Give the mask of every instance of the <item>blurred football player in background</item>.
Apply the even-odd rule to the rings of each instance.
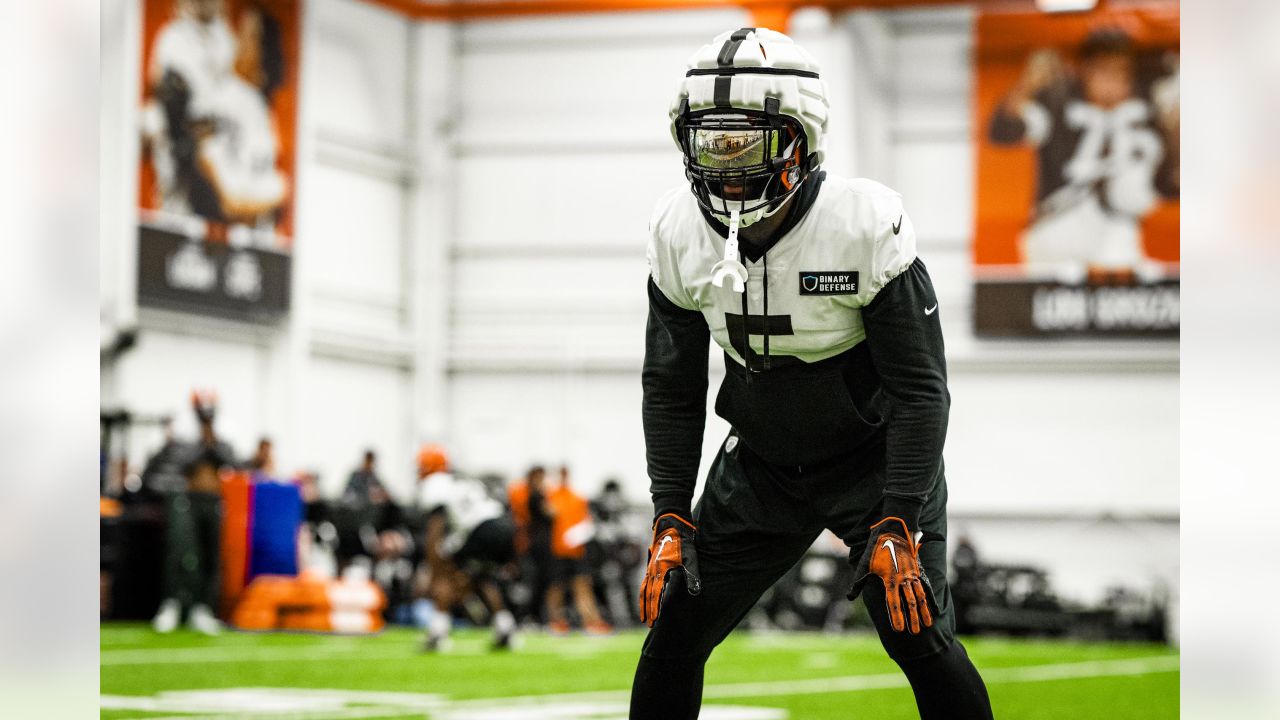
[[[571,488],[569,467],[562,465],[559,471],[559,485],[548,495],[553,517],[552,538],[552,577],[546,596],[548,627],[553,633],[566,634],[570,628],[565,609],[566,588],[572,593],[575,608],[584,630],[590,634],[609,634],[613,628],[601,618],[595,597],[591,570],[586,551],[588,542],[594,533],[588,501]]]
[[[849,599],[861,595],[885,648],[910,681],[922,719],[979,720],[992,715],[984,683],[956,637],[946,569],[946,486],[942,458],[949,411],[946,365],[936,296],[899,194],[873,180],[832,177],[821,170],[829,105],[817,62],[786,35],[762,28],[745,28],[720,35],[693,55],[670,112],[672,134],[682,153],[689,184],[662,197],[651,219],[649,309],[643,372],[643,422],[655,520],[640,600],[640,617],[651,626],[635,673],[630,714],[632,720],[693,719],[699,715],[705,663],[711,653],[769,588],[830,528],[849,547],[855,580]],[[733,426],[715,458],[696,508],[692,506],[705,428],[708,346],[712,337],[724,352],[726,373],[714,407]]]
[[[184,608],[189,608],[188,621],[193,630],[211,635],[219,633],[220,625],[214,613],[220,594],[220,561],[222,506],[220,472],[236,467],[233,449],[218,437],[214,429],[218,398],[211,392],[198,391],[192,394],[192,404],[199,423],[199,439],[191,448],[184,464],[185,488],[166,494],[167,525],[162,602],[152,624],[157,632],[168,633],[176,628]]]
[[[515,558],[515,526],[502,504],[491,497],[481,482],[459,477],[450,472],[448,458],[443,448],[428,444],[420,450],[418,460],[419,483],[417,505],[427,513],[424,552],[430,575],[428,593],[436,608],[429,621],[425,649],[432,652],[448,650],[453,608],[473,591],[479,595],[491,614],[494,649],[511,649],[515,636],[516,622],[506,607],[497,581]]]
[[[539,464],[531,467],[524,478],[512,483],[508,490],[508,500],[517,529],[517,548],[520,554],[521,573],[531,599],[527,612],[539,621],[547,621],[548,617],[544,613],[544,600],[551,584],[553,566],[552,541],[553,511],[549,502],[545,468]]]
[[[1136,275],[1139,279],[1154,280],[1163,275],[1160,266],[1147,258],[1142,242],[1141,219],[1154,208],[1161,191],[1176,195],[1176,169],[1166,165],[1166,138],[1177,137],[1177,90],[1166,86],[1159,94],[1159,108],[1140,93],[1136,79],[1134,41],[1122,30],[1104,27],[1091,33],[1079,46],[1076,72],[1052,49],[1032,53],[1020,79],[991,118],[989,133],[992,142],[1005,145],[1022,144],[1034,148],[1037,154],[1036,204],[1029,226],[1022,238],[1022,256],[1028,272],[1070,283],[1083,282],[1090,273],[1104,277]]]

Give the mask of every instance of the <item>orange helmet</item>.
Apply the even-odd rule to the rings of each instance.
[[[446,471],[449,466],[448,456],[444,448],[437,444],[429,443],[423,445],[418,452],[417,461],[420,474],[425,476],[433,473]]]

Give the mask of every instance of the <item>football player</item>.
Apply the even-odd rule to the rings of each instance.
[[[1005,145],[1025,145],[1037,151],[1036,204],[1031,223],[1021,239],[1022,260],[1030,272],[1074,283],[1084,280],[1088,273],[1101,277],[1134,275],[1151,281],[1162,276],[1161,267],[1146,258],[1141,235],[1141,220],[1154,206],[1160,194],[1160,170],[1166,154],[1160,126],[1169,122],[1137,89],[1134,44],[1123,30],[1103,27],[1092,32],[1079,46],[1077,74],[1052,50],[1040,50],[1030,56],[1022,76],[994,113],[988,132],[992,142]],[[1176,194],[1176,190],[1164,186],[1164,194]]]
[[[643,423],[655,516],[652,543],[640,597],[641,618],[651,626],[635,673],[630,714],[633,719],[698,717],[705,661],[763,593],[829,528],[848,545],[857,580],[849,597],[862,596],[886,650],[907,675],[922,718],[958,720],[992,717],[984,683],[956,637],[945,568],[946,488],[941,457],[950,406],[938,303],[900,195],[875,181],[834,177],[820,170],[829,106],[817,63],[787,36],[761,27],[724,33],[694,54],[670,111],[671,129],[690,183],[662,197],[651,220],[649,306],[643,379]],[[704,431],[709,340],[723,349],[726,374],[714,407],[732,426],[712,465],[697,507],[692,502]]]
[[[492,614],[494,649],[511,649],[517,624],[505,605],[495,579],[502,569],[514,561],[515,527],[505,508],[493,498],[479,481],[458,477],[450,472],[446,452],[438,445],[426,445],[420,450],[418,458],[419,480],[417,507],[427,513],[424,552],[430,571],[429,594],[437,610],[430,618],[425,648],[428,652],[448,650],[452,609],[473,590],[477,592]]]

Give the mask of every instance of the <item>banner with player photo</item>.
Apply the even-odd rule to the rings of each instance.
[[[1004,337],[1113,336],[1177,337],[1179,328],[1179,14],[1177,2],[1110,3],[1106,9],[1085,13],[980,13],[976,23],[976,120],[975,330],[979,335]]]
[[[272,320],[288,312],[294,215],[295,132],[298,100],[300,0],[144,0],[139,186],[138,303],[252,320]]]

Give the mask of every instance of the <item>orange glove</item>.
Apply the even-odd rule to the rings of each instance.
[[[654,526],[654,537],[649,551],[648,562],[640,593],[640,619],[651,627],[659,615],[666,589],[669,575],[674,571],[683,570],[684,584],[690,595],[698,595],[701,589],[694,538],[696,527],[689,521],[673,513],[668,513],[658,517]]]
[[[919,546],[902,519],[895,517],[887,517],[871,527],[872,536],[855,570],[856,581],[849,596],[851,600],[858,597],[869,578],[875,575],[884,583],[886,604],[893,629],[900,632],[905,630],[909,620],[911,634],[920,634],[922,624],[926,628],[934,624],[931,612],[932,590],[928,578],[920,568],[918,556]],[[903,612],[903,597],[906,605],[906,619]]]

